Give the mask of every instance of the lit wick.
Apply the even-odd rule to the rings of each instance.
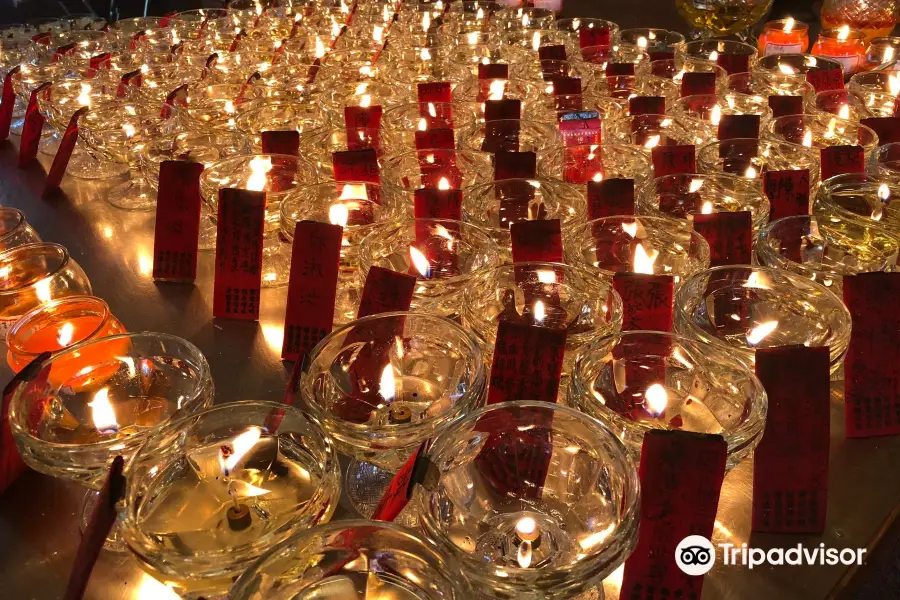
[[[220,466],[226,482],[236,467],[238,463],[253,447],[259,440],[261,436],[261,430],[255,426],[239,435],[230,443],[220,446],[219,455]],[[251,512],[246,504],[238,502],[235,492],[235,482],[229,481],[228,486],[228,492],[234,504],[227,509],[226,516],[229,528],[234,531],[241,531],[247,529],[252,523]]]
[[[531,517],[524,517],[516,523],[516,543],[519,545],[526,543],[530,544],[530,547],[535,549],[540,546],[541,536],[539,529],[535,520]]]

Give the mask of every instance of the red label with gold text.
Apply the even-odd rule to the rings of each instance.
[[[551,220],[529,220],[513,223],[510,227],[513,263],[536,261],[555,262],[563,262],[563,256],[560,221],[556,219]]]
[[[606,217],[622,215],[627,216],[635,215],[635,187],[633,179],[617,178],[612,178],[599,181],[589,181],[587,185],[588,219],[591,220]]]
[[[224,188],[219,190],[213,313],[215,317],[248,320],[258,320],[262,269],[263,238],[265,218],[266,193],[239,189]]]
[[[691,174],[696,173],[695,145],[661,145],[651,149],[651,156],[653,167],[655,177],[661,177],[666,175],[687,173]]]
[[[155,227],[154,244],[153,278],[157,280],[170,281],[195,281],[196,274],[201,203],[199,178],[204,168],[202,164],[189,161],[163,161],[160,165]]]

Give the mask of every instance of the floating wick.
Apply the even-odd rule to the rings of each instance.
[[[412,416],[411,410],[406,405],[391,405],[389,412],[389,419],[392,424],[406,424],[411,422]]]
[[[536,548],[540,546],[541,536],[537,524],[532,517],[524,517],[516,523],[516,539],[517,545],[521,545],[522,543],[529,542],[532,548]]]
[[[235,504],[229,507],[226,514],[229,528],[234,531],[241,531],[249,528],[252,522],[250,511],[247,505],[239,503],[238,504],[235,498]]]

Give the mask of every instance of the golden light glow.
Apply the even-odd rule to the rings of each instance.
[[[518,546],[517,553],[517,561],[520,567],[524,569],[529,567],[532,561],[533,552],[529,541],[524,541]]]
[[[232,101],[230,100],[226,100],[226,101],[223,108],[224,112],[228,114],[234,114],[236,111],[235,107]]]
[[[789,16],[786,19],[783,30],[786,33],[790,33],[792,30],[795,24],[795,19]]]
[[[668,402],[668,395],[665,389],[661,384],[655,383],[648,387],[644,394],[645,400],[644,404],[648,411],[656,415],[658,415],[666,410]]]
[[[130,139],[135,135],[136,131],[133,125],[127,123],[122,125],[122,128],[125,133],[126,137]]]
[[[749,345],[753,346],[757,345],[777,328],[778,324],[778,321],[768,321],[757,326],[751,329],[746,336],[747,342]]]
[[[537,524],[534,518],[530,517],[522,517],[516,524],[516,534],[522,541],[534,542],[540,535]]]
[[[451,187],[450,183],[446,177],[442,177],[439,181],[437,186],[439,190],[449,190],[452,188]]]
[[[239,480],[233,480],[229,482],[229,493],[237,497],[247,498],[248,497],[258,497],[270,493],[270,491]]]
[[[325,47],[321,39],[317,37],[315,41],[315,58],[322,58],[325,54]]]
[[[468,45],[472,46],[477,44],[479,40],[479,32],[471,32],[467,34],[467,41]],[[481,11],[481,9],[478,10]]]
[[[385,401],[391,401],[394,399],[396,392],[394,375],[392,366],[389,364],[384,367],[381,375],[379,387],[379,393]]]
[[[538,281],[543,284],[554,284],[557,280],[555,272],[551,270],[538,270],[536,274]]]
[[[648,43],[647,39],[643,36],[641,36],[637,38],[636,44],[639,48],[643,49],[647,48],[648,44]]]
[[[849,119],[850,115],[850,107],[846,104],[842,104],[838,112],[838,116],[843,119]]]
[[[703,185],[703,179],[692,179],[689,185],[689,193],[695,193],[699,191]]]
[[[488,100],[502,100],[504,97],[506,84],[507,82],[506,80],[498,79],[499,80],[493,80],[489,85]]]
[[[429,102],[428,105],[428,112],[431,117],[435,118],[437,117],[436,110],[436,109],[433,103]]]
[[[113,407],[109,400],[109,392],[107,388],[103,388],[94,394],[92,402],[88,403],[92,410],[92,418],[96,429],[101,433],[113,433],[117,431],[119,427]]]
[[[411,260],[416,269],[424,278],[429,278],[431,269],[429,262],[422,252],[413,246],[408,247]]]
[[[770,286],[764,275],[757,271],[753,271],[743,285],[741,286],[750,289],[759,289],[766,290],[770,289]]]
[[[744,177],[750,179],[752,179],[756,177],[758,173],[756,169],[751,165],[752,166],[748,166],[744,173]]]
[[[86,83],[80,83],[81,90],[79,96],[77,97],[77,101],[80,106],[90,106],[91,104],[90,91],[91,93],[91,85]]]
[[[57,335],[57,340],[58,344],[62,347],[68,346],[72,342],[74,331],[74,327],[71,322],[67,322],[62,325]]]
[[[710,121],[712,125],[719,125],[722,115],[721,108],[718,104],[714,105],[710,114]]]
[[[602,173],[598,171],[592,177],[592,181],[597,182],[599,182],[603,180],[603,175]]]
[[[423,13],[422,24],[422,31],[427,33],[429,31],[431,24],[431,19],[430,12],[426,11]]]
[[[718,52],[714,50],[709,54],[709,60],[712,61],[717,61],[718,57]]]
[[[883,203],[887,203],[891,197],[891,192],[889,187],[885,182],[879,185],[877,192],[877,196],[879,200]]]
[[[429,50],[427,47],[423,47],[420,51],[420,60],[425,61],[430,61],[432,58]]]
[[[636,221],[632,223],[622,223],[621,227],[630,237],[634,238],[637,234],[639,225]]]
[[[782,74],[791,75],[797,74],[794,68],[781,62],[778,66],[779,69]]]
[[[807,130],[804,134],[802,141],[802,145],[808,147],[812,147],[812,132],[811,130]]]
[[[361,97],[359,106],[363,108],[367,108],[371,106],[371,95],[369,94],[365,94]]]
[[[895,52],[893,47],[887,47],[882,58],[881,62],[882,64],[890,62],[894,60],[894,56]]]
[[[417,127],[419,131],[426,131],[427,129],[427,122],[425,118],[420,118],[418,122],[418,126]]]
[[[219,463],[224,475],[228,477],[236,467],[240,460],[257,444],[261,437],[261,429],[255,426],[251,426],[244,432],[235,437],[229,444],[220,449],[219,458]],[[226,454],[225,448],[229,450]]]
[[[349,209],[343,204],[333,204],[329,209],[329,221],[331,224],[338,225],[345,228],[349,217]]]
[[[268,156],[255,156],[249,163],[251,174],[246,184],[246,189],[253,191],[265,191],[267,184],[267,173],[272,170],[272,159]]]
[[[837,41],[845,41],[849,38],[850,29],[849,25],[843,25],[839,30],[837,37]]]
[[[532,47],[534,51],[538,51],[540,46],[541,41],[541,37],[539,31],[534,31],[532,38]]]
[[[368,194],[365,184],[345,184],[341,191],[339,200],[343,201],[348,200],[368,200]]]
[[[137,588],[134,593],[133,600],[180,600],[181,597],[170,588],[153,577],[146,573],[142,573],[140,581]]]
[[[701,214],[712,214],[713,212],[713,206],[712,202],[708,201],[705,201],[701,208]]]
[[[578,543],[584,551],[588,551],[600,544],[615,530],[615,524],[612,523],[604,529],[592,533],[578,540]]]
[[[635,249],[635,253],[633,261],[633,270],[635,273],[654,274],[654,264],[659,255],[658,251],[653,249],[649,254],[645,249],[641,243],[638,243]]]
[[[376,24],[373,28],[373,41],[380,44],[383,40],[384,27]]]
[[[650,136],[644,144],[644,149],[650,149],[655,147],[659,145],[661,139],[661,135],[654,135]]]
[[[537,323],[541,323],[545,320],[546,316],[546,310],[544,304],[541,300],[537,300],[534,305],[533,309],[534,321]]]
[[[35,292],[38,299],[41,303],[49,302],[52,298],[52,295],[50,287],[50,279],[45,279],[38,281],[35,285]]]
[[[890,94],[895,96],[900,95],[900,77],[893,74],[890,74],[888,80],[888,86]],[[893,47],[888,49],[893,52]]]

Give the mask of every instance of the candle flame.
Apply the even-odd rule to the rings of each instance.
[[[812,147],[812,132],[811,130],[807,130],[804,134],[802,141],[802,145],[808,147]]]
[[[345,184],[341,191],[339,200],[368,200],[368,192],[365,184]]]
[[[229,114],[233,114],[237,111],[235,111],[235,107],[232,101],[227,99],[224,105],[224,112]]]
[[[603,176],[602,172],[597,171],[592,177],[592,181],[597,182],[599,182],[603,180]]]
[[[533,310],[534,319],[535,323],[541,323],[545,320],[546,316],[546,312],[544,304],[541,300],[537,300],[534,305]]]
[[[746,170],[745,169],[744,177],[750,179],[752,179],[756,177],[758,173],[756,169],[752,166],[748,166]]]
[[[705,201],[701,208],[701,214],[712,214],[713,212],[713,205],[711,201]]]
[[[429,102],[428,105],[428,111],[429,115],[433,118],[437,118],[436,109],[433,103]]]
[[[795,24],[795,19],[789,16],[786,20],[784,26],[783,31],[786,33],[790,33],[792,30]]]
[[[709,55],[709,60],[712,61],[717,61],[718,57],[718,52],[714,50]]]
[[[528,27],[530,23],[530,19],[527,13],[523,13],[522,16],[522,20],[521,20],[523,28],[527,28]]]
[[[429,31],[431,24],[431,19],[430,12],[426,11],[423,15],[422,22],[422,30],[427,33]]]
[[[849,119],[850,115],[850,107],[846,104],[842,104],[839,109],[838,116],[843,119]]]
[[[49,278],[38,281],[35,285],[35,292],[37,297],[41,303],[49,302],[52,298],[52,294],[50,288],[51,282]]]
[[[722,116],[721,107],[717,104],[713,106],[710,116],[710,121],[712,125],[719,125]]]
[[[893,74],[889,75],[888,83],[889,89],[890,94],[895,96],[900,95],[900,78]],[[894,50],[891,47],[890,50]]]
[[[373,28],[373,41],[380,44],[383,40],[384,27],[376,24]]]
[[[502,79],[494,80],[489,84],[488,100],[502,100],[505,93],[505,89],[507,81]]]
[[[60,347],[65,347],[71,344],[73,337],[74,331],[74,327],[71,322],[67,322],[62,325],[59,331],[57,337],[57,341]]]
[[[472,46],[477,44],[479,40],[479,32],[475,31],[476,32],[471,32],[467,34],[467,41],[468,45]]]
[[[647,48],[648,44],[647,38],[643,36],[641,36],[637,38],[636,44],[639,48],[643,49]]]
[[[837,41],[845,41],[849,38],[850,29],[849,25],[843,25],[839,30],[837,37]]]
[[[428,61],[432,59],[429,49],[425,47],[423,47],[420,51],[420,59],[423,61]]]
[[[778,325],[778,321],[768,321],[757,326],[750,330],[746,336],[747,342],[749,345],[754,346],[758,345],[762,340],[774,331]]]
[[[359,106],[363,108],[367,108],[371,106],[372,99],[370,94],[365,94],[361,97]]]
[[[621,227],[631,238],[635,238],[637,234],[638,229],[638,225],[637,221],[632,223],[622,223]]]
[[[418,126],[417,127],[419,131],[426,131],[427,129],[427,122],[425,118],[420,118],[418,122]]]
[[[877,196],[879,200],[883,203],[889,203],[891,196],[891,192],[889,187],[885,182],[879,185],[877,192]]]
[[[229,493],[236,497],[241,497],[245,498],[250,497],[258,497],[270,493],[270,491],[239,480],[233,480],[229,482]]]
[[[422,252],[413,246],[409,246],[409,250],[410,258],[417,271],[420,273],[423,278],[429,278],[431,270],[429,262]]]
[[[753,289],[761,289],[766,290],[771,289],[765,277],[757,271],[753,271],[745,282],[742,287]]]
[[[349,209],[343,204],[332,204],[329,209],[329,222],[334,225],[338,225],[342,227],[346,226],[349,216]]]
[[[136,131],[134,126],[126,123],[127,124],[123,124],[122,128],[125,133],[126,137],[130,139],[131,138],[135,135],[135,131]]]
[[[524,541],[533,542],[539,537],[538,527],[534,518],[527,516],[520,519],[516,524],[516,533],[519,538]]]
[[[253,426],[237,436],[228,444],[223,445],[220,449],[219,456],[219,463],[225,477],[228,477],[234,470],[241,459],[257,444],[261,437],[261,428]]]
[[[441,177],[441,178],[438,183],[438,189],[441,190],[449,190],[452,188],[451,187],[450,183],[446,177]]]
[[[605,529],[592,533],[578,540],[578,543],[584,551],[588,551],[603,542],[616,528],[616,523],[610,523]]]
[[[782,74],[791,75],[797,74],[793,67],[783,63],[781,63],[777,66]]]
[[[246,190],[257,191],[265,191],[267,184],[267,173],[272,170],[272,159],[268,156],[255,156],[249,163],[251,173],[246,185]]]
[[[384,400],[390,402],[395,398],[395,380],[392,366],[389,364],[384,367],[381,375],[379,389],[379,393]]]
[[[533,34],[532,39],[532,47],[534,51],[538,51],[540,46],[541,41],[541,37],[539,32],[535,31]]]
[[[658,415],[664,412],[668,403],[668,395],[665,388],[660,383],[654,383],[648,387],[644,394],[645,398],[645,405],[648,411],[656,415]]]
[[[96,429],[102,434],[114,433],[118,431],[119,426],[115,414],[113,407],[109,400],[109,392],[108,388],[103,388],[94,395],[92,402],[88,403],[92,410],[92,418]]]
[[[90,84],[82,83],[80,84],[81,90],[79,96],[77,97],[77,101],[80,106],[90,106],[91,102],[90,93],[92,88]]]
[[[689,185],[689,193],[695,193],[699,191],[703,185],[703,179],[692,179]]]
[[[325,47],[321,39],[317,37],[315,41],[315,58],[322,58],[325,54]]]
[[[635,249],[635,253],[633,261],[633,269],[635,273],[652,274],[654,273],[654,264],[659,255],[658,251],[654,249],[649,253],[646,250],[641,243],[638,243]]]
[[[654,148],[658,146],[661,140],[661,135],[653,135],[648,138],[644,144],[644,149],[649,149]]]

